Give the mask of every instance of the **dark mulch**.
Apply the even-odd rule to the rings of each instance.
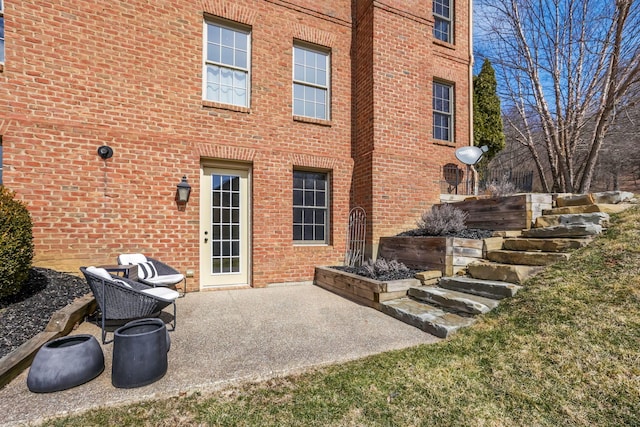
[[[477,239],[479,240],[493,236],[493,231],[489,230],[469,228],[455,233],[449,233],[438,237],[452,237],[473,239]],[[413,230],[409,230],[401,233],[397,236],[412,236],[416,237],[425,236],[429,236],[424,229],[415,229]]]
[[[398,271],[392,271],[386,272],[382,274],[377,274],[373,276],[369,275],[367,270],[362,267],[334,266],[330,268],[358,275],[379,281],[386,281],[399,280],[403,279],[412,278],[418,273],[419,273],[425,270],[423,269],[420,270],[410,269]]]
[[[20,292],[16,295],[0,299],[0,358],[10,353],[38,333],[44,330],[54,312],[64,307],[77,298],[91,292],[85,280],[79,277],[43,268],[32,268],[27,281]]]

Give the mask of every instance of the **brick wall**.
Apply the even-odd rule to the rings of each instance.
[[[370,240],[412,226],[422,210],[437,200],[440,165],[453,161],[453,146],[437,145],[431,139],[431,79],[435,77],[456,82],[456,146],[467,145],[468,46],[459,39],[454,47],[438,45],[431,38],[430,3],[415,2],[331,1],[257,1],[253,0],[176,2],[134,0],[107,4],[86,0],[57,1],[46,3],[33,1],[7,2],[5,13],[6,59],[0,78],[0,126],[4,155],[4,183],[28,204],[33,217],[37,265],[75,272],[80,265],[113,263],[121,252],[143,252],[196,275],[187,282],[190,290],[199,290],[199,176],[202,163],[210,159],[239,162],[251,167],[252,189],[252,286],[312,279],[314,266],[340,263],[344,253],[348,208],[360,204],[367,210]],[[202,101],[202,34],[204,13],[249,26],[252,32],[251,108],[235,108]],[[331,123],[293,120],[291,103],[292,45],[296,39],[331,48]],[[307,247],[292,245],[292,172],[295,166],[330,171],[332,184],[331,244]],[[174,203],[175,186],[185,174],[194,190],[184,213]],[[100,145],[110,145],[116,154],[105,162],[95,152]],[[464,12],[456,14],[456,26],[464,26]],[[458,11],[467,5],[458,1]]]
[[[362,0],[358,2],[356,22],[356,41],[359,63],[354,74],[354,88],[357,110],[355,120],[359,127],[354,133],[356,153],[353,199],[367,210],[369,218],[368,240],[371,244],[369,250],[375,256],[378,237],[392,235],[413,227],[423,212],[439,201],[439,182],[442,178],[442,165],[451,162],[457,163],[454,154],[455,148],[469,144],[469,83],[468,2],[455,1],[455,44],[448,44],[437,41],[432,37],[433,25],[431,2],[381,1]],[[432,138],[432,83],[434,79],[447,81],[455,86],[455,139],[450,145]]]

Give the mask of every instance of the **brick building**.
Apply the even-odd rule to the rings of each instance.
[[[470,41],[468,0],[398,1],[348,0],[198,0],[183,2],[129,0],[104,3],[93,0],[50,1],[0,0],[0,154],[2,181],[28,205],[34,222],[35,264],[76,273],[81,265],[113,264],[118,253],[143,252],[187,272],[189,291],[241,285],[260,287],[275,283],[312,280],[315,265],[339,265],[344,257],[349,209],[361,205],[367,212],[369,253],[375,253],[378,237],[413,227],[420,214],[438,201],[442,164],[455,162],[454,148],[469,144]],[[184,209],[175,203],[176,186],[185,175],[193,190]],[[112,148],[113,156],[104,160],[97,152],[102,145]]]

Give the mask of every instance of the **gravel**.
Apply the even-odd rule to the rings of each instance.
[[[32,268],[27,281],[20,292],[16,295],[0,299],[0,358],[5,356],[38,333],[44,330],[54,312],[64,307],[77,298],[91,292],[85,280],[79,277],[43,268]]]

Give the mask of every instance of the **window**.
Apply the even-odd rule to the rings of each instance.
[[[439,82],[433,82],[433,137],[436,139],[446,141],[453,141],[453,86],[451,85]]]
[[[452,30],[451,32],[452,24],[452,17],[451,4],[452,0],[433,0],[434,28],[434,37],[439,40],[450,43],[453,43]]]
[[[328,220],[329,216],[328,201],[328,174],[317,172],[294,171],[293,180],[293,238],[294,242],[303,243],[328,243]]]
[[[5,42],[4,27],[4,7],[3,0],[0,0],[0,63],[4,63],[4,46]]]
[[[329,120],[329,53],[324,51],[296,45],[293,49],[294,62],[293,79],[293,115],[300,116],[323,120]]]
[[[218,23],[205,21],[205,33],[204,72],[205,76],[204,81],[203,95],[206,100],[243,107],[249,107],[249,73],[250,51],[250,31],[246,29],[236,28]]]

